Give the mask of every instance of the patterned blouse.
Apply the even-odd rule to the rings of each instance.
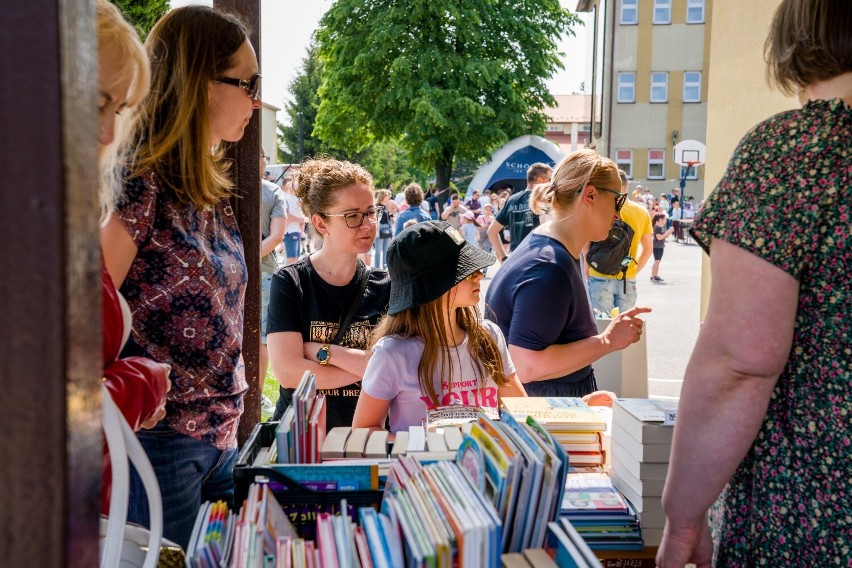
[[[800,285],[793,344],[787,364],[774,389],[764,422],[751,448],[711,511],[716,566],[852,566],[852,409],[850,391],[852,372],[852,322],[849,295],[852,279],[852,109],[839,100],[807,102],[803,108],[778,114],[752,129],[739,144],[724,177],[693,224],[692,234],[708,253],[712,237],[732,243],[792,275]]]
[[[174,430],[223,450],[235,448],[238,423],[243,410],[243,395],[247,389],[242,353],[244,299],[247,276],[242,240],[232,208],[225,201],[208,210],[200,210],[191,204],[181,204],[154,173],[126,182],[126,195],[116,211],[138,247],[138,252],[121,289],[133,312],[133,330],[124,355],[143,355],[172,366],[172,390],[168,393],[165,422]]]

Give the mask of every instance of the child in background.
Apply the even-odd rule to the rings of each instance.
[[[478,246],[478,232],[479,224],[476,219],[476,213],[469,211],[462,216],[460,230],[468,243],[474,246]]]
[[[422,222],[406,229],[394,239],[388,252],[391,292],[388,316],[381,321],[373,335],[373,353],[367,366],[352,426],[382,429],[389,411],[391,431],[407,430],[410,426],[421,425],[429,409],[456,404],[496,410],[502,396],[526,396],[510,358],[505,340],[496,324],[482,320],[477,308],[483,271],[497,260],[495,256],[467,243],[462,235],[447,222]]]
[[[664,280],[658,276],[659,266],[664,253],[665,239],[674,232],[674,228],[665,229],[666,223],[666,216],[662,214],[658,214],[653,217],[654,229],[654,239],[653,246],[654,262],[652,266],[652,270],[651,281],[655,283],[662,283]]]

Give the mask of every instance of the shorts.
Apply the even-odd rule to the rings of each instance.
[[[285,252],[287,259],[300,257],[301,241],[301,234],[297,232],[291,232],[285,234],[283,241],[285,248]]]
[[[653,251],[654,260],[656,261],[660,261],[662,259],[665,248],[654,248]]]
[[[267,322],[268,308],[270,301],[271,281],[272,283],[273,273],[261,273],[261,326],[260,330],[261,334],[261,343],[266,346],[267,340],[267,336],[266,332]]]

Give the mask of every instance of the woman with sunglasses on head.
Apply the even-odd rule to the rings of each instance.
[[[397,235],[388,251],[388,263],[391,276],[391,298],[387,317],[382,320],[372,337],[373,351],[364,376],[363,387],[352,426],[381,429],[390,414],[390,429],[394,432],[423,424],[428,412],[442,407],[460,405],[482,408],[496,417],[500,396],[527,396],[516,376],[503,335],[495,324],[481,319],[477,307],[484,270],[496,261],[496,257],[467,242],[460,232],[445,221],[428,221],[415,224]]]
[[[350,426],[360,392],[360,383],[368,361],[367,347],[369,334],[387,310],[391,283],[385,270],[371,269],[357,257],[369,251],[376,238],[378,219],[381,213],[374,203],[372,176],[359,165],[324,157],[307,160],[301,165],[296,192],[316,234],[323,240],[319,251],[279,270],[273,278],[267,322],[267,345],[273,371],[280,385],[280,394],[274,420],[282,417],[305,370],[317,374],[317,386],[326,396],[328,429],[338,426]]]
[[[585,396],[597,390],[592,363],[603,356],[638,341],[642,333],[644,322],[637,316],[651,309],[638,307],[632,308],[617,316],[602,334],[598,334],[586,287],[581,252],[587,242],[604,240],[628,196],[622,190],[617,164],[588,149],[571,153],[558,164],[549,183],[536,186],[530,198],[531,207],[536,214],[550,212],[551,220],[539,226],[523,241],[499,270],[490,284],[486,298],[486,317],[497,323],[507,339],[512,359],[529,396]]]
[[[235,193],[224,154],[226,144],[239,141],[255,110],[261,108],[258,96],[258,64],[245,27],[236,18],[199,5],[172,10],[154,26],[145,44],[152,63],[151,91],[130,126],[130,155],[125,166],[123,194],[101,235],[105,261],[112,279],[127,299],[134,316],[134,328],[123,354],[144,355],[171,365],[173,386],[167,398],[166,417],[154,429],[140,431],[139,438],[149,457],[162,487],[165,518],[164,536],[186,547],[198,509],[204,500],[233,501],[232,470],[237,448],[236,434],[247,386],[242,356],[243,310],[247,275],[242,242],[234,213],[227,200]],[[130,521],[148,523],[147,503],[138,476],[131,479]]]

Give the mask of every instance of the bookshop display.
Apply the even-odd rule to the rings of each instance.
[[[187,553],[188,566],[282,567],[287,566],[393,567],[488,566],[618,566],[653,566],[654,548],[659,544],[664,519],[659,502],[666,471],[675,409],[643,399],[618,399],[612,409],[592,407],[575,398],[503,398],[500,419],[474,413],[465,424],[453,425],[457,415],[451,411],[449,425],[425,424],[394,434],[340,426],[326,432],[324,397],[317,393],[315,378],[306,372],[282,421],[258,424],[237,459],[234,472],[238,510],[228,511],[224,503],[206,503],[199,512]]]

